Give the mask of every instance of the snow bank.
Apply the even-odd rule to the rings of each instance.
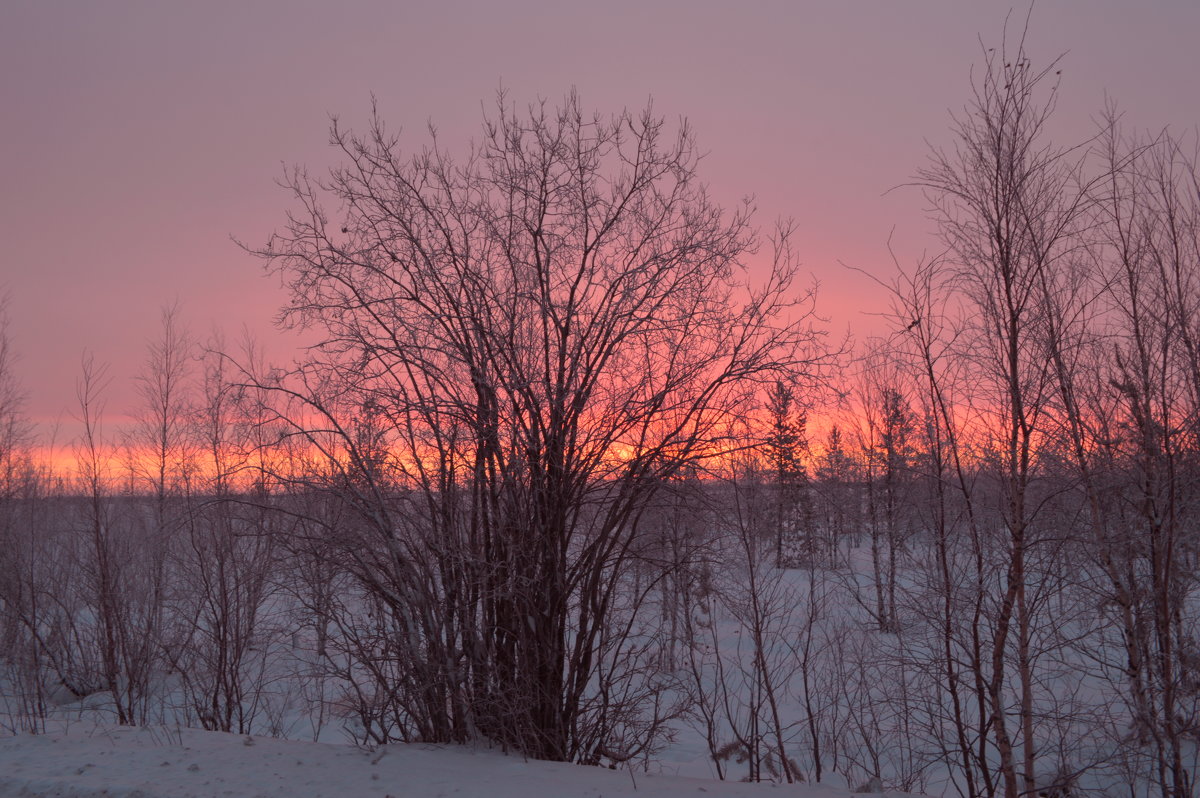
[[[250,737],[188,729],[76,727],[58,733],[0,738],[0,795],[66,798],[253,798],[271,796],[314,798],[432,798],[436,796],[487,796],[491,798],[539,798],[556,796],[666,798],[738,798],[742,796],[805,798],[832,798],[850,795],[846,790],[823,786],[754,784],[713,781],[526,760],[489,750],[418,745],[389,745],[370,753],[351,746]]]

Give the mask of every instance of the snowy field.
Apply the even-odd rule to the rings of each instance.
[[[795,798],[832,798],[851,794],[848,790],[820,785],[784,785],[726,782],[527,760],[492,750],[414,745],[389,745],[370,752],[352,746],[293,741],[175,728],[90,726],[78,724],[57,733],[0,737],[0,795],[66,798],[182,798],[282,796],[348,798],[432,798],[436,796],[490,796],[496,798],[535,798],[555,796],[602,797],[767,796],[786,794]]]

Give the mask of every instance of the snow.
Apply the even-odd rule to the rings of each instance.
[[[528,760],[489,749],[395,744],[368,751],[353,746],[253,737],[183,728],[90,726],[78,724],[39,735],[22,734],[0,738],[0,795],[65,798],[253,798],[275,796],[318,798],[432,798],[436,796],[487,796],[491,798],[537,798],[556,796],[585,798],[702,798],[735,798],[786,795],[790,798],[837,798],[850,795],[848,790],[821,785],[746,784]]]

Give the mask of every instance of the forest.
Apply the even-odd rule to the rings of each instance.
[[[1060,62],[1035,63],[1014,43],[983,51],[949,149],[932,149],[904,189],[922,197],[940,232],[932,255],[876,277],[890,292],[886,335],[841,341],[823,327],[817,289],[805,281],[794,223],[760,224],[749,202],[726,208],[706,191],[695,131],[645,111],[592,114],[575,94],[524,106],[500,95],[467,152],[450,152],[432,135],[414,150],[375,113],[362,131],[331,124],[341,165],[322,176],[286,171],[287,221],[253,252],[289,292],[279,320],[318,341],[290,365],[267,364],[257,345],[191,335],[177,306],[163,310],[160,336],[148,344],[130,425],[105,426],[106,367],[85,357],[74,403],[81,432],[66,459],[48,459],[26,415],[9,338],[0,335],[0,727],[35,734],[60,717],[100,716],[120,725],[172,724],[291,738],[489,744],[532,758],[645,770],[673,750],[696,747],[721,779],[821,783],[967,796],[1195,795],[1200,739],[1200,179],[1194,137],[1141,132],[1112,106],[1098,111],[1095,135],[1082,143],[1051,140]]]

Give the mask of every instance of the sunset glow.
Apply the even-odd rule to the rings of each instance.
[[[701,174],[723,206],[753,194],[764,226],[780,215],[798,221],[797,256],[821,286],[819,308],[834,334],[879,335],[886,296],[845,263],[887,281],[893,269],[888,240],[902,262],[937,250],[916,189],[899,189],[926,160],[926,143],[945,145],[950,112],[961,109],[971,65],[1004,23],[1003,6],[947,7],[940,3],[772,4],[737,9],[721,4],[609,4],[591,9],[534,3],[421,6],[357,2],[344,9],[284,4],[167,6],[139,3],[81,4],[68,13],[55,4],[16,2],[0,11],[0,61],[7,118],[0,217],[5,243],[0,290],[7,292],[18,372],[42,437],[74,438],[74,385],[83,349],[112,366],[106,411],[114,423],[136,403],[130,386],[163,306],[179,301],[186,326],[202,341],[218,326],[233,340],[248,325],[276,360],[290,360],[295,346],[269,323],[286,298],[229,236],[257,246],[281,225],[284,196],[274,185],[282,164],[305,164],[315,176],[336,158],[326,145],[329,114],[361,129],[372,97],[411,149],[420,146],[428,120],[453,150],[477,133],[482,108],[501,86],[516,105],[578,89],[589,109],[639,108],[649,97],[666,118],[688,117],[706,154]],[[1190,98],[1198,65],[1191,35],[1200,25],[1195,4],[1169,1],[1148,11],[1125,3],[1040,3],[1034,10],[1031,49],[1045,59],[1066,51],[1057,124],[1067,140],[1081,137],[1109,95],[1141,128],[1187,130],[1200,123]]]

